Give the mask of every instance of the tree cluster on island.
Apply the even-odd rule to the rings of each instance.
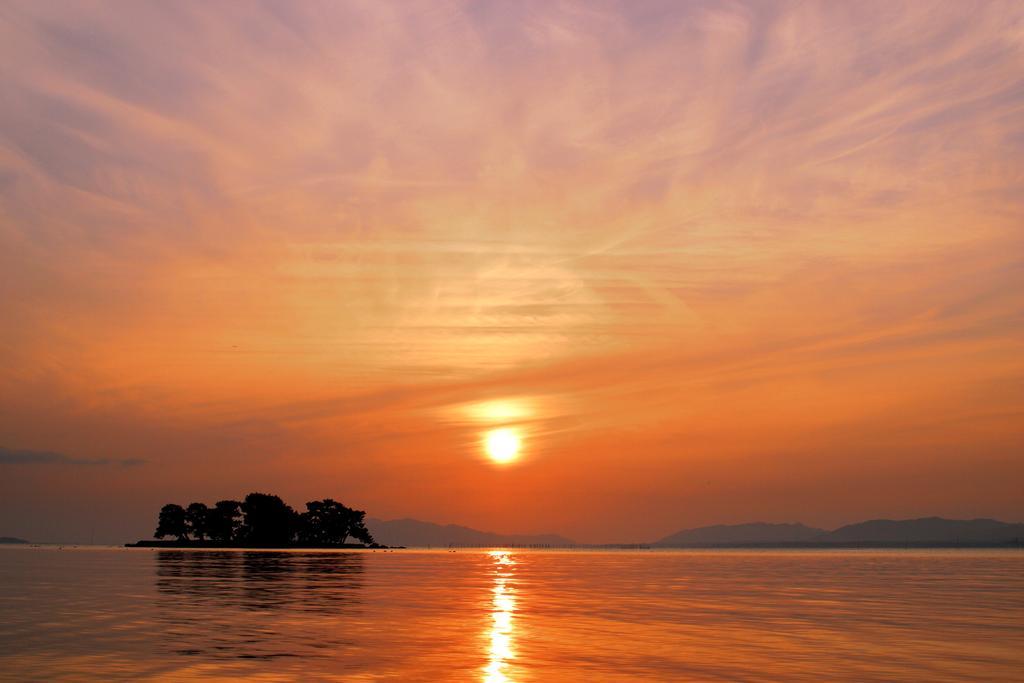
[[[375,547],[374,539],[363,523],[366,512],[353,509],[331,499],[306,502],[306,512],[298,513],[278,496],[264,493],[249,493],[243,501],[222,500],[209,507],[203,503],[192,503],[185,507],[175,504],[164,505],[159,514],[158,525],[153,537],[160,539],[171,537],[182,543],[192,542],[205,545],[246,546],[261,547],[314,546],[320,547],[341,546],[350,538]]]

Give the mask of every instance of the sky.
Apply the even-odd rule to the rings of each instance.
[[[121,542],[151,535],[159,506],[274,492],[294,506],[329,496],[383,519],[407,517],[507,533],[560,533],[582,542],[647,541],[703,524],[796,521],[829,528],[869,518],[937,516],[1024,520],[1024,4],[1018,2],[656,2],[134,2],[11,2],[0,3],[0,533],[42,541]],[[486,457],[487,434],[500,427],[518,438],[518,457],[501,464]]]

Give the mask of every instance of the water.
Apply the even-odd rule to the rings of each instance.
[[[1024,681],[1024,553],[1017,551],[690,551],[674,552],[442,551],[350,552],[186,551],[100,548],[10,548],[0,550],[0,678],[7,680],[181,680],[243,677],[267,680],[633,681],[638,680],[755,681],[799,680],[900,681]]]

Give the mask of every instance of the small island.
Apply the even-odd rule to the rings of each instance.
[[[197,501],[184,507],[177,504],[166,504],[160,511],[154,538],[173,540],[139,541],[126,547],[214,548],[380,548],[364,524],[365,512],[352,509],[330,498],[306,503],[306,512],[298,513],[275,494],[251,493],[242,500],[220,500],[211,507]],[[346,542],[351,538],[359,543]]]

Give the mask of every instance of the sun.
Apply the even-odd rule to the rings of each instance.
[[[486,452],[489,458],[496,463],[503,464],[517,460],[521,444],[521,439],[517,431],[511,428],[497,428],[486,433],[484,443]]]

